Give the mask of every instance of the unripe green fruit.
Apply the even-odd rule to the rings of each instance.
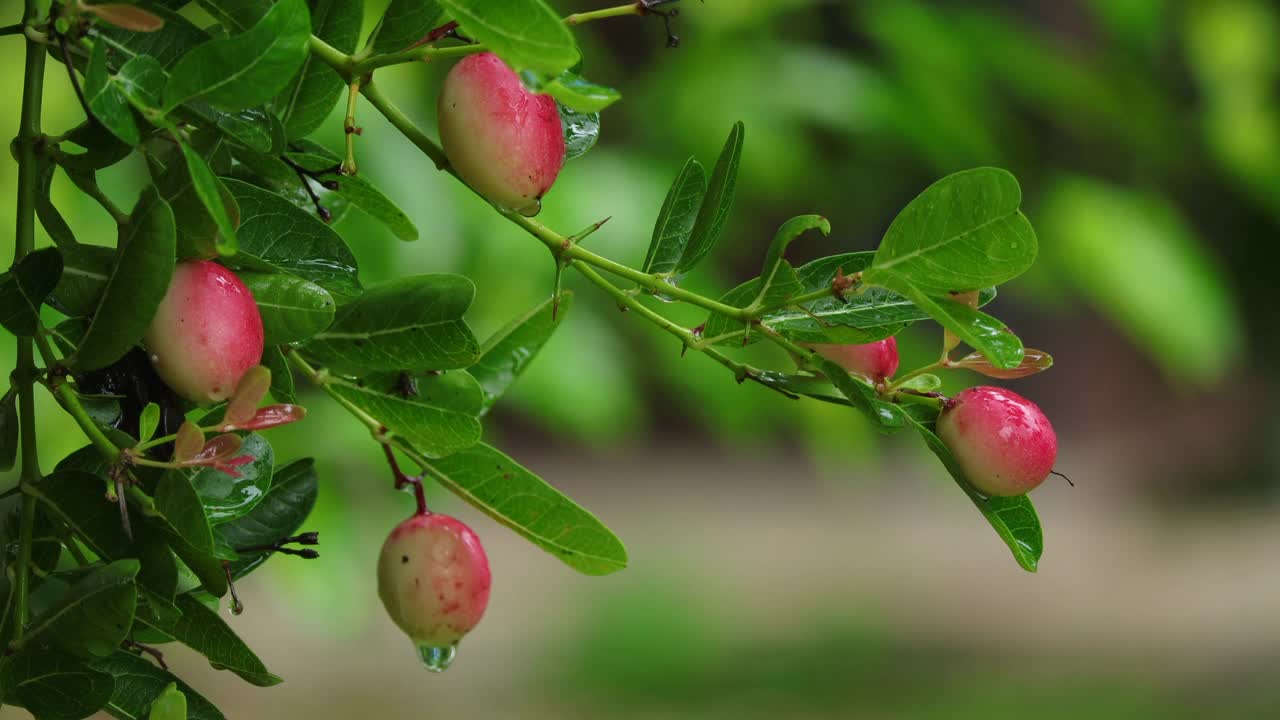
[[[465,524],[447,515],[431,513],[412,517],[396,527],[384,543],[378,565],[379,595],[391,619],[418,647],[429,670],[443,670],[452,659],[455,644],[478,624],[486,609],[490,593],[491,577],[487,558],[477,535]]]
[[[899,357],[895,338],[891,337],[877,342],[865,344],[811,344],[811,348],[825,358],[834,362],[850,372],[864,377],[875,383],[882,382],[897,371],[899,364]]]
[[[230,397],[244,372],[260,363],[264,347],[263,326],[259,310],[251,292],[234,273],[214,261],[200,260],[179,263],[145,336],[145,342],[151,361],[162,380],[180,396],[201,404],[218,402]]]
[[[551,96],[531,93],[523,86],[518,76],[493,53],[483,53],[466,57],[454,66],[445,79],[438,101],[438,126],[443,147],[452,166],[466,183],[484,197],[499,206],[529,214],[536,213],[541,199],[551,188],[564,162],[565,142],[558,107]]]
[[[1003,388],[984,386],[967,389],[948,402],[937,422],[938,436],[948,447],[971,484],[983,493],[995,496],[1015,496],[1025,494],[1040,485],[1052,471],[1056,459],[1057,447],[1056,433],[1048,419],[1034,402]]]

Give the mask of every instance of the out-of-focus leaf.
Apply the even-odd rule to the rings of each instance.
[[[182,691],[178,689],[175,681],[164,688],[151,704],[147,720],[187,720],[188,716],[187,700]]]
[[[1164,199],[1084,179],[1065,179],[1053,186],[1039,215],[1053,251],[1051,257],[1056,266],[1102,315],[1108,317],[1153,358],[1171,378],[1206,386],[1221,378],[1242,347],[1243,326],[1218,260],[1211,256],[1179,213]]]

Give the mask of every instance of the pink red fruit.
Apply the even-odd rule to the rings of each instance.
[[[178,394],[197,403],[219,402],[229,397],[246,371],[260,363],[264,345],[263,325],[258,308],[250,291],[234,273],[212,261],[201,260],[179,263],[144,339],[151,359],[160,377]]]
[[[478,537],[468,526],[454,518],[440,514],[415,515],[397,526],[388,537],[382,549],[378,567],[379,595],[391,619],[422,649],[450,648],[477,625],[486,609],[490,593],[491,577],[486,555]]]
[[[1050,473],[1056,460],[1057,440],[1053,427],[1039,407],[1029,400],[1011,391],[996,387],[985,386],[967,389],[951,400],[941,414],[937,423],[938,435],[949,448],[972,485],[982,492],[994,496],[1013,496],[1025,494],[1041,484]]]
[[[891,337],[874,343],[864,344],[816,344],[809,346],[825,358],[838,364],[850,372],[864,377],[874,382],[878,383],[893,375],[898,369],[899,357],[895,338]]]
[[[564,162],[565,146],[558,106],[550,96],[531,93],[522,84],[518,76],[493,53],[471,55],[457,63],[445,79],[438,103],[438,124],[443,147],[450,162],[463,180],[485,198],[505,208],[529,213],[536,212],[541,198],[552,186]]]

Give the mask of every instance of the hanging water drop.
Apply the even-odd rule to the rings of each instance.
[[[518,210],[520,214],[526,217],[536,217],[540,212],[542,205],[540,198],[535,198],[530,204]]]
[[[448,669],[456,658],[457,648],[457,643],[443,646],[419,645],[417,649],[424,666],[429,672],[440,673]]]

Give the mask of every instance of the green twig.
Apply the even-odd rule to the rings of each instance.
[[[42,94],[45,68],[45,47],[28,38],[25,50],[24,82],[18,135],[13,144],[18,166],[18,182],[15,233],[15,264],[34,249],[35,229],[35,210],[39,185],[38,173],[37,146],[41,133]],[[33,387],[36,375],[32,338],[19,338],[17,342],[17,361],[13,379],[18,395],[22,461],[19,484],[35,484],[42,478],[38,458]],[[19,555],[15,575],[15,637],[22,637],[28,617],[29,576],[36,498],[24,493],[22,500],[19,540]],[[38,19],[37,0],[26,0],[23,25],[31,24]]]

